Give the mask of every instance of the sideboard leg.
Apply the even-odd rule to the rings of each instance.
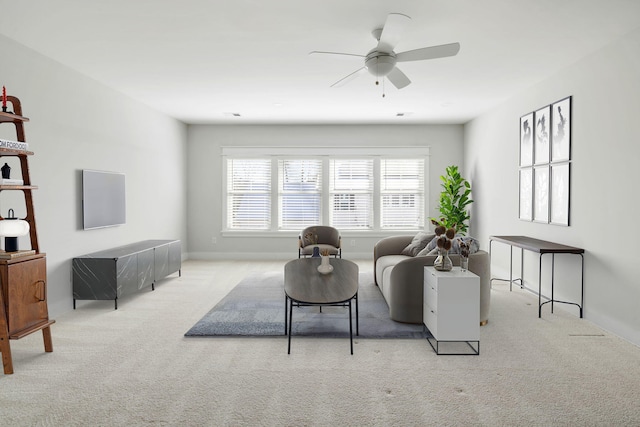
[[[42,329],[43,337],[44,342],[45,352],[53,352],[53,348],[52,341],[50,326]]]
[[[0,350],[2,353],[2,360],[3,364],[4,374],[13,374],[13,369],[11,352],[10,345],[8,338],[0,337]]]

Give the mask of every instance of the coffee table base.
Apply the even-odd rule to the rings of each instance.
[[[356,313],[356,335],[359,335],[358,308],[357,292],[352,299],[338,303],[318,303],[318,304],[296,301],[285,295],[285,334],[288,334],[288,354],[290,354],[291,346],[292,318],[293,306],[299,307],[310,306],[316,306],[323,307],[321,306],[348,307],[349,309],[349,321],[350,345],[351,355],[353,355],[353,342],[352,307],[351,301],[355,299]],[[288,312],[288,321],[287,318],[287,310]]]

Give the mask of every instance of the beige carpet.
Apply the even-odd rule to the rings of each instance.
[[[248,273],[278,268],[278,263],[185,262],[181,279],[173,276],[157,285],[155,290],[121,300],[116,312],[111,302],[79,302],[78,309],[57,318],[52,328],[54,353],[44,354],[40,333],[12,342],[15,375],[0,375],[0,426],[198,426],[239,425],[296,426],[300,425],[517,426],[640,426],[640,349],[560,309],[552,315],[546,305],[542,319],[537,319],[537,297],[523,290],[508,291],[507,284],[494,284],[489,324],[481,329],[481,356],[436,356],[425,340],[357,340],[351,357],[347,339],[293,338],[291,356],[286,353],[286,338],[186,338],[182,335]],[[365,261],[360,269],[372,267]]]

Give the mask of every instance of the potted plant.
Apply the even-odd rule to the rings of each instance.
[[[440,195],[439,204],[438,209],[441,215],[439,219],[431,218],[431,222],[435,225],[442,226],[446,229],[454,228],[458,234],[464,235],[467,231],[468,227],[467,221],[471,218],[467,208],[473,201],[470,197],[471,189],[470,183],[464,178],[460,174],[457,166],[453,165],[446,168],[446,175],[439,176],[442,182],[441,186],[443,190]]]

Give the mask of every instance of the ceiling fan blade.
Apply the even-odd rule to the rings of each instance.
[[[410,79],[401,71],[395,66],[387,76],[386,76],[389,80],[397,89],[401,89],[407,86],[411,83]]]
[[[310,54],[308,55],[333,55],[344,56],[353,57],[364,58],[367,56],[363,55],[347,53],[334,52],[322,51],[312,51],[308,53]]]
[[[460,43],[452,43],[448,44],[428,47],[397,53],[396,58],[397,62],[401,62],[434,59],[444,57],[455,56],[460,50]]]
[[[366,67],[363,67],[359,69],[344,77],[333,84],[329,87],[340,87],[348,83],[357,77],[365,71],[366,71]]]
[[[400,40],[406,27],[407,27],[411,20],[409,16],[397,13],[390,13],[387,18],[381,33],[378,45],[377,50],[389,53],[393,51],[393,50]]]

